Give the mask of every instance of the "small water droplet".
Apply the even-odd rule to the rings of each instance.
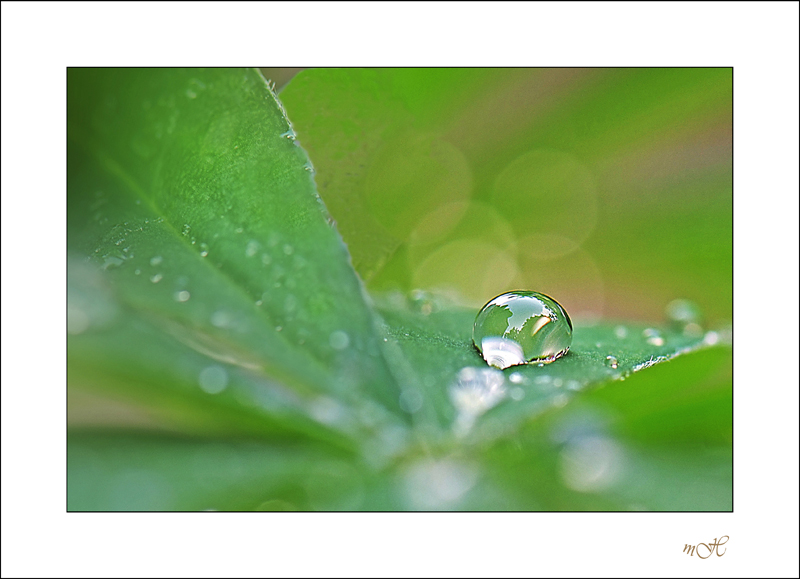
[[[315,170],[311,162],[309,161],[304,164],[303,167],[304,170],[312,174],[312,175],[315,174]]]
[[[473,342],[488,364],[503,369],[517,364],[536,363],[541,365],[552,362],[566,354],[572,342],[572,323],[565,310],[555,300],[541,293],[529,291],[516,291],[499,295],[488,302],[478,313],[473,328]]]
[[[291,255],[292,254],[294,250],[292,246],[288,244],[286,244],[285,246],[284,244],[283,250],[284,254],[289,255]]]
[[[150,281],[153,283],[158,283],[163,277],[164,276],[160,273],[157,273],[150,277]]]
[[[200,243],[199,247],[200,249],[200,256],[203,257],[207,257],[209,253],[209,248],[208,244],[204,243]]]
[[[221,328],[226,328],[230,326],[232,322],[231,316],[226,312],[222,310],[216,310],[211,316],[210,320],[212,324],[216,327]]]
[[[513,372],[509,377],[509,381],[515,384],[521,384],[526,382],[525,378],[522,374],[518,372]]]
[[[241,227],[239,227],[235,229],[235,233],[239,234],[243,232],[243,228]]]
[[[338,330],[331,333],[329,339],[330,346],[335,350],[343,350],[347,348],[350,342],[349,336],[345,331]]]
[[[223,391],[226,387],[228,383],[228,375],[226,370],[222,366],[215,365],[204,368],[199,375],[199,384],[201,389],[208,394],[217,394]]]
[[[256,306],[260,306],[263,305],[263,301],[261,300],[257,300],[255,303]]]
[[[260,243],[255,240],[250,240],[247,244],[245,250],[245,255],[248,257],[254,257],[260,248]]]
[[[264,265],[269,265],[272,261],[272,259],[270,255],[266,253],[265,253],[261,255],[261,260]]]
[[[135,269],[134,273],[135,275],[139,275],[141,274],[141,270],[137,268],[138,269]]]
[[[618,360],[616,357],[612,355],[607,355],[605,361],[605,365],[615,370],[618,366]]]
[[[665,341],[661,334],[658,330],[652,328],[648,328],[643,331],[643,336],[648,344],[656,346],[663,346],[665,343]]]
[[[160,256],[155,256],[150,259],[150,265],[152,266],[156,266],[162,263],[164,259]]]
[[[291,128],[289,130],[281,134],[280,136],[289,140],[292,141],[296,140],[297,135],[296,135],[295,131]]]
[[[281,326],[276,326],[275,330],[279,332],[282,331],[283,327]]]
[[[710,331],[705,334],[703,342],[708,345],[715,345],[720,342],[720,338],[719,334],[715,331]]]
[[[191,99],[195,99],[197,97],[197,93],[190,89],[187,89],[186,92],[186,96]]]
[[[182,229],[182,235],[187,237],[190,231],[190,225],[185,223]]]
[[[117,267],[123,263],[123,259],[115,256],[106,257],[102,266],[102,269],[105,270],[111,269]]]
[[[187,290],[183,290],[181,291],[175,292],[174,297],[175,301],[181,302],[185,302],[189,300],[190,298],[190,292],[186,291]]]
[[[424,400],[422,393],[416,389],[409,388],[404,390],[400,395],[399,402],[401,408],[408,413],[414,413],[420,410],[423,404]]]
[[[621,326],[616,326],[614,332],[616,337],[622,339],[626,338],[628,334],[628,330],[625,326],[619,325]]]
[[[694,302],[683,299],[677,299],[670,302],[665,309],[665,313],[668,320],[677,327],[682,327],[686,324],[691,323],[699,323],[701,316],[701,310]]]
[[[695,323],[687,323],[683,328],[682,332],[684,336],[691,338],[699,338],[703,336],[703,329],[699,324]]]

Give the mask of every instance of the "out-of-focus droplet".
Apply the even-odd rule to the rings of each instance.
[[[648,344],[656,346],[662,346],[665,344],[665,340],[659,331],[652,328],[648,328],[643,331],[643,336]]]
[[[226,370],[222,366],[215,365],[204,368],[199,375],[199,384],[201,389],[208,394],[217,394],[223,391],[226,387],[228,383],[228,375]]]

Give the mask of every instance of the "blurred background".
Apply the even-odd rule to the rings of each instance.
[[[301,142],[315,165],[317,186],[351,252],[353,264],[372,292],[421,289],[446,295],[465,305],[478,307],[495,295],[511,289],[534,289],[556,297],[576,319],[663,320],[665,305],[678,297],[698,303],[708,324],[730,322],[732,306],[732,70],[719,68],[539,69],[261,69],[266,78],[273,80]]]

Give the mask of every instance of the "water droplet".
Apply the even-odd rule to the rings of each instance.
[[[330,346],[335,350],[343,350],[347,348],[350,342],[349,336],[345,331],[338,330],[331,333],[329,339]]]
[[[164,259],[160,256],[155,256],[150,259],[150,265],[152,266],[156,266],[162,263]]]
[[[188,235],[190,231],[190,225],[185,223],[182,229],[182,235],[187,236],[189,236]]]
[[[226,387],[228,383],[228,375],[226,370],[220,366],[215,365],[204,368],[199,375],[199,384],[201,389],[208,394],[217,394],[223,391]]]
[[[522,400],[525,396],[525,392],[522,388],[518,387],[513,387],[510,392],[510,396],[513,400],[518,401]]]
[[[272,261],[272,259],[270,255],[266,253],[265,253],[261,255],[261,260],[264,265],[269,265]]]
[[[208,244],[204,243],[200,243],[199,247],[200,249],[200,256],[203,257],[207,257],[209,253],[209,248]]]
[[[628,331],[626,327],[621,325],[616,327],[615,328],[614,332],[616,337],[622,339],[626,338],[628,334]]]
[[[190,292],[186,291],[187,290],[183,290],[181,291],[175,292],[174,297],[175,301],[181,302],[185,302],[189,300],[190,298]]]
[[[292,254],[294,250],[292,246],[288,244],[287,244],[283,246],[283,251],[287,256]]]
[[[430,293],[423,290],[415,289],[410,294],[410,299],[411,303],[415,308],[417,310],[424,315],[429,315],[435,310],[435,305],[433,297]]]
[[[311,162],[309,161],[303,165],[303,169],[313,175],[315,172],[314,168]]]
[[[420,410],[423,404],[424,400],[422,393],[416,389],[410,388],[403,390],[399,398],[399,403],[401,408],[408,413],[414,413]]]
[[[715,345],[720,342],[720,338],[719,334],[715,331],[710,331],[705,334],[703,342],[708,345]]]
[[[239,234],[243,232],[243,228],[241,227],[239,227],[235,229],[235,233]]]
[[[683,328],[682,332],[684,336],[691,338],[699,338],[703,336],[703,329],[699,324],[695,323],[687,323]]]
[[[139,275],[141,274],[141,270],[138,268],[136,269],[135,269],[134,273],[135,275]]]
[[[616,357],[612,355],[607,355],[605,361],[605,365],[615,370],[618,366],[618,360]]]
[[[671,323],[677,327],[680,328],[689,323],[698,323],[701,318],[701,310],[695,303],[684,299],[677,299],[672,301],[666,306],[665,311],[666,316]]]
[[[296,135],[295,131],[291,128],[289,130],[281,134],[280,136],[289,140],[292,141],[296,140],[297,135]]]
[[[254,257],[260,248],[260,243],[255,240],[250,240],[247,244],[245,250],[245,255],[248,257]]]
[[[186,96],[191,99],[195,99],[197,96],[197,94],[192,90],[191,89],[187,89],[186,92]]]
[[[231,316],[226,312],[222,310],[219,310],[214,312],[211,316],[210,320],[212,324],[216,327],[221,328],[226,328],[230,326],[232,322]]]
[[[281,326],[276,326],[275,330],[279,332],[282,331],[283,327]]]
[[[522,374],[518,372],[513,372],[509,377],[509,381],[515,384],[521,384],[526,382],[525,378]]]
[[[648,328],[643,331],[643,336],[648,344],[656,346],[663,346],[665,343],[665,341],[661,334],[658,330],[652,328]]]
[[[160,273],[158,273],[150,277],[150,281],[153,283],[158,283],[163,277],[164,276]]]
[[[102,266],[102,269],[105,270],[111,269],[117,267],[123,263],[123,259],[115,256],[106,257]]]
[[[481,309],[476,318],[473,330],[473,342],[488,364],[503,369],[513,365],[531,363],[543,364],[552,362],[566,354],[572,342],[572,322],[563,307],[551,298],[541,293],[529,291],[517,291],[506,293],[496,297],[490,301]]]

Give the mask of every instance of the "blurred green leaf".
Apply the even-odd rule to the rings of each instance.
[[[447,290],[475,308],[502,292],[524,287],[552,295],[573,314],[629,319],[657,320],[665,303],[680,296],[696,301],[713,321],[731,318],[732,216],[732,70],[669,68],[648,69],[511,69],[313,69],[300,72],[281,93],[299,136],[318,168],[318,184],[353,257],[353,264],[372,290]]]
[[[73,388],[98,383],[154,403],[176,406],[174,414],[204,415],[214,423],[226,418],[232,430],[312,429],[303,418],[334,395],[344,406],[372,398],[396,409],[396,387],[378,348],[372,311],[366,306],[360,284],[349,265],[346,248],[327,221],[327,214],[316,193],[305,153],[285,136],[292,131],[279,102],[257,72],[227,70],[71,69],[69,76],[69,139],[68,244],[70,251],[70,379]]]

